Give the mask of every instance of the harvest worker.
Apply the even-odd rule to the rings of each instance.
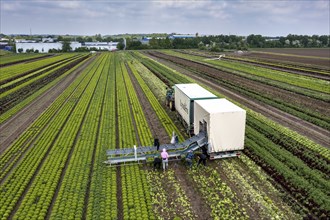
[[[159,150],[159,145],[160,147],[159,140],[160,139],[156,138],[154,140],[154,145],[157,149],[158,152]]]
[[[163,152],[161,154],[163,166],[163,168],[164,172],[167,167],[168,169],[168,157],[169,157],[168,153],[167,153],[165,148],[163,148]]]
[[[203,165],[206,166],[206,160],[207,156],[202,153],[196,153],[196,157],[197,155],[199,159],[197,166],[199,166],[199,164],[203,162]]]
[[[192,151],[191,150],[189,151],[188,152],[186,156],[186,161],[189,168],[193,167],[192,166],[193,160],[194,155]]]
[[[157,169],[160,169],[162,161],[162,159],[158,157],[155,157],[154,160],[154,171],[157,167]]]

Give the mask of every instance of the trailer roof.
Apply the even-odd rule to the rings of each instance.
[[[210,113],[230,112],[239,112],[246,111],[243,109],[231,102],[226,99],[222,98],[223,99],[216,99],[200,100],[196,100],[195,103],[199,105],[201,107],[206,111]]]
[[[175,84],[175,86],[179,89],[191,99],[212,98],[217,98],[217,96],[208,91],[202,87],[195,83],[190,83],[192,84]]]

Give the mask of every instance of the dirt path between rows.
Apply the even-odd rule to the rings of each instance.
[[[2,124],[0,126],[0,155],[10,146],[12,142],[16,139],[37,119],[56,99],[83,71],[96,57],[95,55],[78,68],[55,85],[43,94],[37,98],[11,118]]]
[[[205,219],[211,219],[210,214],[211,210],[206,204],[206,203],[202,196],[196,190],[192,185],[192,180],[189,179],[188,174],[185,167],[181,164],[173,161],[174,165],[170,167],[174,170],[175,177],[179,181],[182,188],[189,199],[193,211],[201,220]],[[140,102],[143,107],[146,118],[149,125],[151,129],[153,135],[155,135],[159,138],[160,144],[167,143],[168,141],[168,135],[165,129],[159,120],[149,101],[145,95],[137,80],[132,73],[129,67],[126,66],[131,79]]]
[[[133,74],[128,66],[126,64],[126,67],[130,76],[133,85],[139,99],[141,105],[142,105],[144,112],[146,118],[150,127],[151,132],[154,138],[158,138],[160,143],[160,145],[165,144],[169,142],[168,134],[163,126],[160,122],[152,107],[139,84],[137,80],[133,75]]]
[[[302,120],[296,117],[270,106],[266,106],[260,103],[255,100],[252,100],[242,95],[240,95],[227,89],[226,89],[212,81],[198,76],[194,73],[171,62],[156,57],[149,54],[144,54],[155,60],[183,74],[188,76],[197,81],[202,83],[207,86],[215,90],[229,98],[234,100],[256,112],[260,113],[266,117],[279,123],[284,126],[289,128],[314,141],[319,144],[323,145],[325,147],[330,148],[330,132],[323,129],[308,122]]]

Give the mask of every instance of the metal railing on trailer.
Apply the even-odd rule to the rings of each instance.
[[[111,165],[122,164],[120,163],[136,162],[138,163],[147,161],[148,157],[153,159],[160,155],[160,151],[165,148],[168,152],[169,156],[169,159],[180,159],[181,155],[185,154],[190,150],[194,151],[207,144],[207,136],[205,132],[200,132],[200,133],[192,137],[181,143],[173,144],[165,144],[159,146],[159,151],[157,151],[157,147],[153,146],[144,146],[138,147],[134,146],[133,148],[118,149],[108,150],[107,151],[108,160],[104,163]]]

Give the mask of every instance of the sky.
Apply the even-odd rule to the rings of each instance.
[[[137,0],[133,1],[119,0],[77,0],[73,1],[67,0],[0,0],[0,32],[6,34],[45,34],[93,35],[97,34],[106,35],[111,35],[129,33],[133,34],[146,33],[171,33],[209,35],[230,34],[245,36],[252,34],[260,34],[264,36],[285,36],[289,34],[308,35],[330,35],[330,0],[207,0]]]

